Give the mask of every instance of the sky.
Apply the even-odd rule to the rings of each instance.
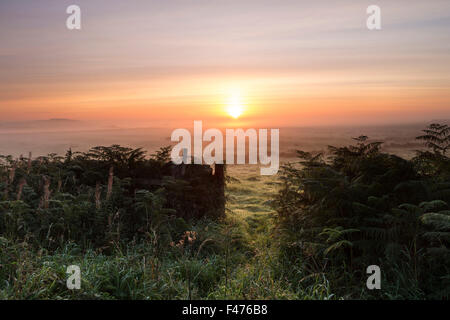
[[[307,1],[275,0],[146,0],[58,0],[10,1],[0,0],[0,121],[36,120],[55,118],[117,122],[131,125],[144,122],[154,126],[175,126],[202,120],[212,125],[237,125],[260,127],[326,125],[358,125],[426,121],[450,118],[450,0],[421,1],[417,0],[380,1],[350,0]],[[366,28],[367,7],[373,3],[381,8],[382,30],[371,31]],[[81,7],[81,30],[67,30],[66,25],[66,8],[73,3]],[[231,118],[233,104],[239,105],[241,115],[236,119]]]

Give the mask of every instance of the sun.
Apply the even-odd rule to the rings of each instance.
[[[241,115],[243,111],[242,105],[237,104],[233,104],[228,106],[227,111],[230,116],[235,119],[239,118]]]
[[[242,114],[244,110],[244,106],[241,99],[240,95],[236,94],[235,94],[230,97],[227,107],[227,112],[231,117],[235,119],[239,118]]]

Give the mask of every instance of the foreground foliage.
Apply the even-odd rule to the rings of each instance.
[[[299,151],[299,163],[286,165],[282,177],[284,184],[278,195],[276,206],[277,233],[279,237],[283,256],[296,265],[301,265],[312,274],[321,274],[330,281],[332,289],[339,294],[353,298],[442,299],[449,299],[450,293],[450,160],[445,154],[449,146],[450,128],[444,125],[433,124],[424,131],[425,135],[417,138],[425,141],[430,150],[418,152],[415,158],[407,160],[380,151],[382,142],[371,142],[364,135],[355,139],[356,144],[345,147],[329,147],[329,158],[322,153],[314,154]],[[366,268],[371,265],[380,265],[382,272],[382,290],[369,291],[364,287],[367,277]]]

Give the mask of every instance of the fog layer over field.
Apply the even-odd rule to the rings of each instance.
[[[31,150],[33,157],[53,153],[63,155],[70,147],[74,151],[85,151],[94,146],[118,144],[133,147],[141,147],[151,153],[163,146],[173,144],[170,140],[171,133],[175,128],[168,127],[164,128],[146,127],[133,128],[108,124],[102,124],[63,119],[54,119],[50,120],[9,123],[0,123],[0,154],[10,154],[14,156],[27,155]],[[372,140],[384,141],[383,149],[388,152],[395,153],[408,158],[414,155],[414,150],[420,149],[423,145],[414,139],[428,123],[424,122],[418,124],[379,126],[330,127],[318,127],[280,128],[280,158],[285,160],[295,157],[295,150],[314,151],[326,150],[328,145],[341,146],[351,143],[351,138],[366,135]],[[203,123],[203,130],[209,129],[208,123]],[[188,127],[185,129],[192,130]]]

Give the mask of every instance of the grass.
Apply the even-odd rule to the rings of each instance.
[[[215,291],[210,294],[208,298],[221,299],[331,299],[336,297],[330,292],[326,279],[318,279],[311,283],[303,285],[295,280],[303,278],[303,271],[300,266],[286,266],[279,256],[276,243],[271,237],[273,225],[272,218],[273,209],[269,200],[277,193],[279,184],[276,176],[259,176],[259,167],[244,165],[240,166],[228,166],[228,175],[239,179],[231,179],[226,189],[227,199],[227,219],[240,226],[251,249],[247,254],[248,259],[237,264],[230,275],[227,286],[222,282]]]

